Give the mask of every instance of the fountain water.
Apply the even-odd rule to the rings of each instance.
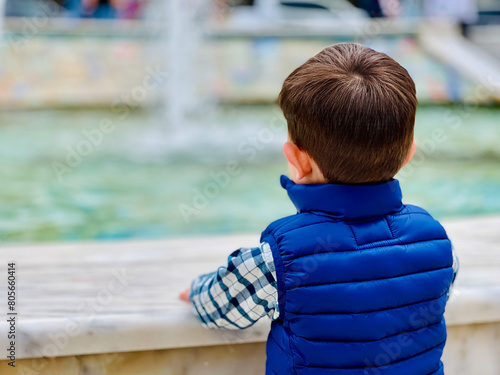
[[[156,2],[155,12],[149,15],[149,20],[156,29],[152,31],[156,36],[152,43],[152,47],[159,56],[162,62],[161,70],[166,73],[166,79],[162,83],[161,92],[159,96],[161,101],[158,110],[151,112],[150,125],[147,130],[142,132],[138,138],[140,153],[139,158],[145,157],[162,158],[166,155],[179,152],[183,153],[198,141],[206,140],[207,126],[207,115],[214,112],[214,105],[207,100],[206,90],[201,90],[209,85],[206,81],[211,71],[208,60],[203,58],[204,29],[207,18],[211,9],[201,0],[171,0]]]
[[[188,120],[189,116],[200,105],[198,87],[202,68],[199,64],[203,33],[199,10],[202,2],[196,0],[187,1],[183,0],[171,0],[165,3],[167,21],[166,30],[166,54],[165,58],[168,75],[166,90],[166,116],[169,127],[180,129]]]

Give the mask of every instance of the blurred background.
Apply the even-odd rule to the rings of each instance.
[[[398,174],[407,203],[422,205],[438,218],[500,213],[500,0],[315,0],[309,1],[243,0],[0,0],[0,201],[0,239],[4,242],[28,242],[162,238],[197,234],[258,233],[276,218],[294,213],[294,208],[279,184],[279,175],[288,171],[280,149],[286,138],[286,125],[275,101],[285,77],[296,67],[331,43],[355,41],[389,54],[407,68],[416,83],[420,105],[415,128],[419,148],[415,160]]]

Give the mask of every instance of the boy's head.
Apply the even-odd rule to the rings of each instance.
[[[346,43],[329,46],[296,69],[286,78],[278,100],[287,121],[290,143],[285,144],[285,154],[293,166],[293,158],[311,157],[310,162],[319,168],[325,182],[354,184],[384,182],[392,179],[409,158],[413,147],[413,132],[417,103],[415,85],[407,71],[390,57],[358,44]]]

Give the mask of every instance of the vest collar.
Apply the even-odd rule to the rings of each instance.
[[[296,184],[286,176],[282,175],[280,180],[283,188],[287,190],[289,196],[299,213],[317,211],[326,213],[336,218],[351,219],[359,219],[371,217],[381,216],[400,211],[403,207],[401,190],[398,181],[394,179],[386,183],[357,185],[337,184],[312,184],[306,185],[300,184]]]

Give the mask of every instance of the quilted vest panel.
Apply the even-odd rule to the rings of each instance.
[[[275,221],[262,234],[261,240],[270,243],[277,272],[280,318],[273,322],[267,345],[267,374],[332,375],[418,375],[443,374],[441,357],[446,338],[446,328],[443,315],[450,285],[453,277],[451,244],[443,227],[424,210],[401,202],[401,192],[397,180],[375,185],[297,185],[283,175],[281,182],[298,210],[298,214]]]

